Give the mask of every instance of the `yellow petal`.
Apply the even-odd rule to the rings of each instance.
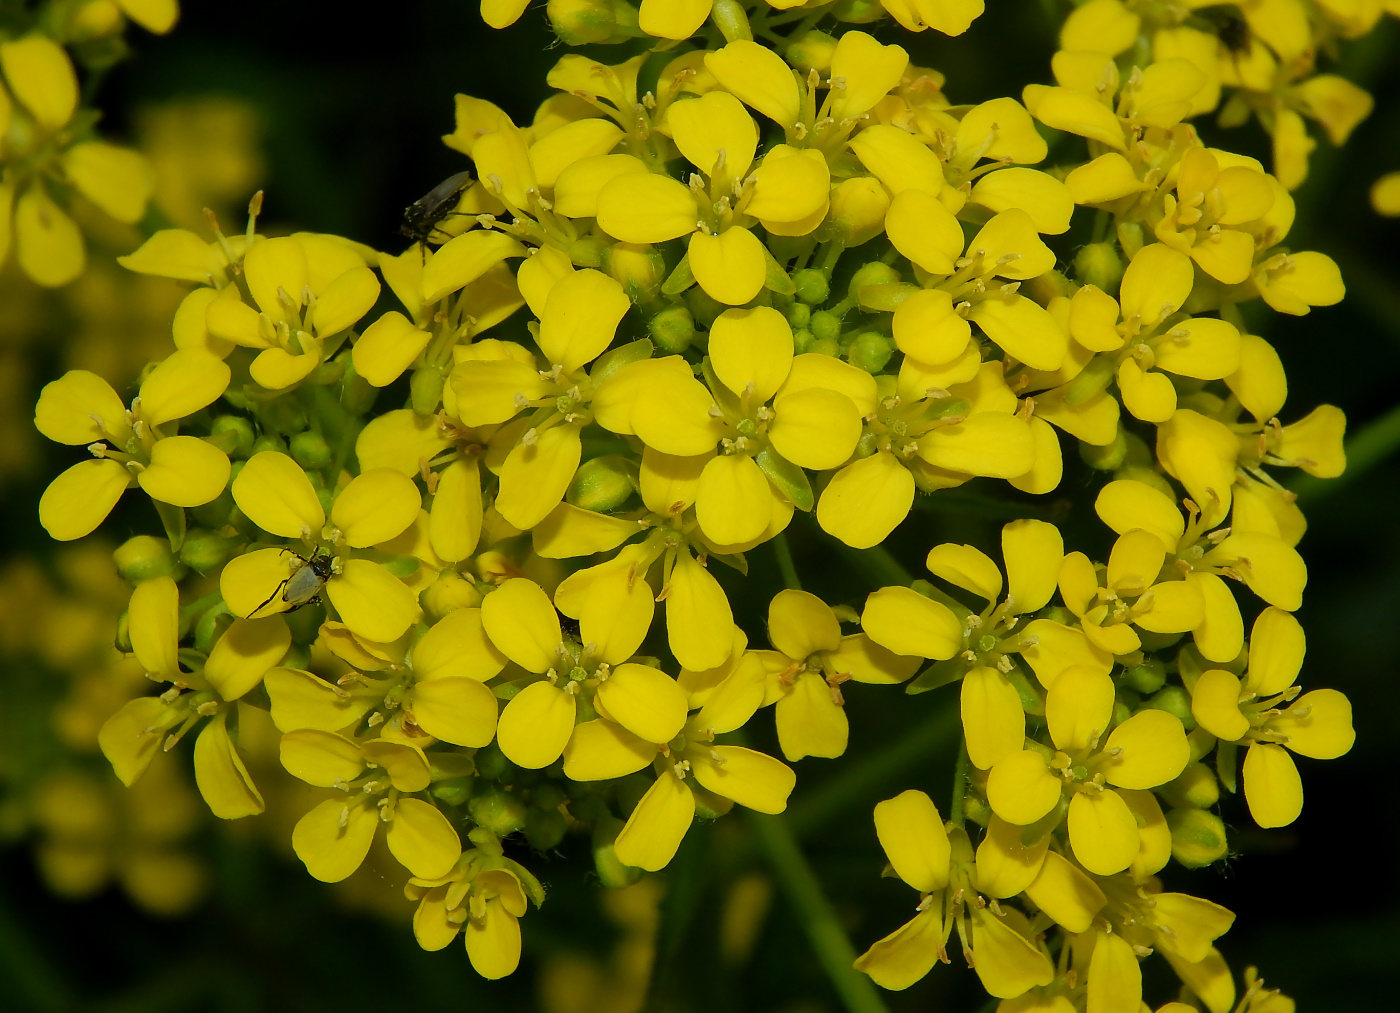
[[[953,657],[963,646],[963,629],[957,617],[945,606],[929,599],[907,587],[893,586],[879,589],[868,597],[861,618],[862,628],[876,643],[899,655],[909,655],[942,660]]]
[[[780,745],[785,758],[793,762],[806,756],[835,757],[844,754],[849,734],[847,719],[843,708],[835,702],[830,686],[821,675],[808,671],[797,676],[790,691],[779,700],[775,707],[775,721]]]
[[[1089,667],[1074,666],[1059,673],[1046,699],[1045,718],[1052,740],[1059,749],[1070,753],[1082,751],[1099,743],[1112,717],[1114,700],[1113,682],[1106,673]]]
[[[284,619],[276,615],[258,619],[238,619],[224,632],[210,653],[203,672],[204,677],[225,701],[238,699],[261,682],[265,673],[281,661],[291,644],[292,637]]]
[[[748,394],[751,404],[760,404],[772,398],[787,377],[793,358],[793,336],[786,317],[770,307],[756,307],[748,310],[726,310],[711,324],[708,351],[716,377],[735,394]]]
[[[1301,755],[1316,759],[1333,759],[1348,753],[1355,741],[1351,704],[1344,694],[1332,689],[1319,689],[1305,694],[1296,701],[1279,717],[1270,722],[1270,729],[1288,737],[1285,742],[1289,749]]]
[[[347,559],[342,561],[342,570],[325,584],[325,592],[340,618],[352,632],[371,641],[386,643],[396,640],[411,626],[418,614],[417,602],[413,590],[377,563],[362,559]]]
[[[255,524],[272,534],[293,539],[319,533],[325,522],[324,512],[316,493],[305,473],[288,455],[272,451],[262,451],[248,460],[232,482],[232,494],[239,507]]]
[[[236,819],[261,813],[265,808],[263,800],[228,734],[226,727],[227,711],[222,711],[206,724],[196,741],[194,751],[195,780],[201,794],[214,816],[223,819]]]
[[[817,519],[823,530],[854,548],[868,548],[883,541],[907,515],[914,499],[915,483],[912,474],[891,454],[881,452],[856,461],[839,471],[823,491],[817,506]]]
[[[930,550],[926,558],[926,568],[935,576],[992,602],[999,597],[1002,586],[1002,574],[996,564],[981,551],[972,546],[945,543]]]
[[[98,745],[120,781],[129,787],[140,779],[156,755],[160,752],[167,732],[184,720],[188,713],[187,709],[170,707],[159,697],[139,697],[125,703],[103,723],[98,735]]]
[[[597,690],[597,697],[613,720],[644,740],[656,743],[667,743],[679,733],[686,720],[687,704],[685,694],[673,679],[658,669],[642,664],[629,663],[616,666]]]
[[[933,275],[951,275],[955,271],[954,263],[961,256],[965,241],[960,224],[934,193],[914,186],[897,192],[884,217],[884,228],[894,248],[919,267]]]
[[[1142,1006],[1142,983],[1139,959],[1132,945],[1120,935],[1098,932],[1088,971],[1087,998],[1086,1012],[1102,1013]]]
[[[1280,539],[1256,532],[1243,532],[1230,535],[1205,557],[1208,564],[1228,566],[1253,591],[1272,606],[1289,611],[1295,611],[1302,605],[1302,596],[1307,580],[1306,567],[1299,553]]]
[[[1026,519],[1011,522],[1003,527],[1001,541],[1007,576],[1007,593],[1014,604],[1013,611],[1019,614],[1037,611],[1049,602],[1056,589],[1059,569],[1064,555],[1062,535],[1055,526],[1043,521]]]
[[[380,738],[361,743],[361,750],[367,765],[382,768],[395,788],[403,792],[421,791],[428,787],[431,779],[431,767],[423,751],[416,746],[402,741]]]
[[[687,254],[691,270],[697,282],[707,295],[726,305],[740,306],[753,300],[763,288],[767,270],[767,261],[762,242],[746,228],[732,227],[715,234],[696,232],[690,238]]]
[[[231,466],[228,458],[222,451],[201,439],[191,436],[176,436],[159,441],[152,447],[150,466],[137,473],[137,482],[152,499],[182,507],[200,506],[217,498],[227,485]]]
[[[1243,623],[1238,604],[1224,580],[1214,574],[1192,571],[1185,575],[1186,581],[1194,585],[1199,593],[1203,604],[1202,620],[1192,631],[1195,646],[1207,660],[1223,663],[1232,661],[1238,657],[1244,645]]]
[[[419,328],[399,311],[391,311],[382,315],[366,328],[352,349],[352,359],[357,373],[373,386],[382,387],[392,383],[408,368],[427,345],[432,336],[431,332]]]
[[[1078,792],[1071,800],[1068,817],[1070,841],[1076,860],[1090,872],[1102,876],[1114,875],[1130,865],[1139,848],[1138,828],[1133,814],[1121,797],[1112,789],[1098,792]]]
[[[1218,669],[1210,669],[1200,675],[1191,691],[1191,707],[1192,715],[1198,723],[1213,735],[1228,742],[1233,742],[1243,737],[1250,727],[1249,719],[1240,711],[1240,680],[1232,673]]]
[[[65,541],[81,538],[95,530],[105,519],[130,483],[132,476],[125,466],[116,461],[104,459],[95,461],[84,461],[67,469],[52,481],[42,494],[39,504],[39,519],[46,531],[56,540]]]
[[[741,181],[747,174],[755,153],[758,137],[757,125],[739,100],[728,92],[714,91],[689,101],[677,101],[667,110],[667,122],[681,154],[707,176]]]
[[[144,156],[132,150],[100,142],[85,142],[69,148],[62,156],[63,171],[79,191],[113,219],[128,224],[136,224],[144,214],[153,186],[153,175],[150,163]]]
[[[532,770],[546,767],[560,757],[574,728],[576,703],[573,695],[542,681],[527,686],[511,699],[501,714],[497,729],[497,742],[502,751],[513,763]]]
[[[263,683],[271,701],[271,712],[275,727],[284,732],[309,728],[324,731],[334,731],[356,723],[379,700],[366,694],[345,696],[334,686],[305,671],[277,666],[264,675]]]
[[[332,508],[331,521],[341,532],[347,545],[353,548],[367,547],[389,541],[403,533],[416,518],[421,504],[421,496],[413,481],[395,469],[381,468],[365,472],[354,478],[337,496]]]
[[[849,142],[851,150],[870,172],[896,197],[908,189],[918,189],[935,198],[942,189],[944,181],[942,165],[935,154],[922,141],[903,129],[887,124],[875,124],[859,131]]]
[[[978,665],[963,677],[961,693],[961,717],[970,760],[978,769],[989,769],[1006,757],[1022,749],[1025,737],[1025,716],[1019,695],[1006,676],[993,668]]]
[[[607,780],[630,774],[645,768],[657,755],[656,745],[638,737],[620,725],[611,721],[596,719],[576,725],[563,753],[563,771],[566,777],[579,781]]]
[[[1244,788],[1247,802],[1251,815],[1259,826],[1266,828],[1286,826],[1292,823],[1301,812],[1303,801],[1302,783],[1295,764],[1284,747],[1269,743],[1255,742],[1249,747],[1243,766]]]
[[[482,276],[491,268],[508,258],[526,256],[526,249],[519,241],[501,231],[480,229],[464,233],[450,240],[435,252],[424,267],[422,274],[422,297],[425,305],[436,302],[452,292],[461,289]]]
[[[414,723],[430,735],[447,742],[471,748],[479,748],[488,744],[494,737],[497,718],[497,704],[494,694],[479,681],[471,678],[436,678],[420,682],[415,686],[411,708]]]
[[[58,130],[70,121],[78,102],[78,84],[72,63],[62,46],[44,35],[33,34],[0,44],[0,65],[15,97],[32,115],[44,131]]]
[[[1263,610],[1256,619],[1251,631],[1249,649],[1247,683],[1250,691],[1264,698],[1279,693],[1291,686],[1296,679],[1304,658],[1306,643],[1304,630],[1295,617],[1282,609],[1271,607]]]
[[[894,932],[878,941],[856,959],[854,966],[868,976],[883,988],[896,991],[905,989],[925,977],[938,961],[939,949],[943,942],[942,906],[938,904],[931,904]]]
[[[14,208],[13,227],[17,262],[26,275],[38,284],[48,287],[62,286],[78,277],[85,267],[85,253],[81,233],[71,217],[50,198],[42,182],[34,182],[20,194]]]
[[[536,433],[534,440],[522,443],[511,450],[500,473],[500,487],[495,504],[497,511],[515,527],[525,531],[539,523],[559,504],[573,479],[581,457],[581,445],[578,426],[565,422]]]
[[[652,173],[630,173],[618,177],[603,185],[597,196],[597,223],[608,235],[627,243],[658,243],[684,236],[696,229],[698,216],[695,198],[685,185],[670,177]]]
[[[664,770],[639,802],[615,840],[614,849],[617,857],[623,864],[650,871],[658,871],[666,866],[674,855],[694,817],[695,805],[694,795],[672,771]]]
[[[1022,994],[1034,986],[1049,984],[1055,977],[1054,966],[1042,950],[1009,924],[1011,917],[998,917],[989,907],[972,911],[972,948],[975,955],[975,970],[984,988],[991,995],[1001,998],[1012,998]]]
[[[1012,478],[1025,474],[1034,465],[1035,445],[1029,425],[1019,416],[1002,412],[988,411],[972,415],[962,422],[930,430],[920,438],[917,453],[919,458],[928,464],[951,471],[988,477]]]
[[[395,858],[416,877],[431,879],[446,875],[456,863],[461,854],[460,840],[445,816],[433,805],[416,798],[399,798],[385,838],[388,848]]]
[[[834,650],[839,646],[841,635],[836,617],[829,606],[810,593],[788,589],[779,592],[771,601],[768,616],[768,631],[770,640],[777,649],[792,660],[803,660],[815,653]]]
[[[559,647],[562,637],[557,614],[547,595],[536,583],[524,578],[513,578],[506,581],[485,597],[482,604],[481,618],[485,631],[497,649],[528,672],[543,673],[560,663]]]
[[[448,562],[457,562],[471,556],[476,550],[482,529],[483,509],[478,457],[462,455],[441,471],[431,507],[429,532],[433,550],[440,558]]]
[[[969,200],[996,213],[1016,208],[1028,215],[1035,229],[1042,234],[1061,234],[1068,231],[1075,201],[1067,185],[1047,173],[1032,169],[1012,167],[982,176],[972,189]]]
[[[299,820],[292,832],[292,846],[298,858],[302,860],[311,876],[323,882],[338,882],[347,878],[362,864],[368,852],[379,822],[378,811],[372,806],[350,803],[337,797],[319,804]]]
[[[798,119],[800,98],[791,69],[774,51],[749,39],[738,39],[713,52],[705,54],[705,66],[719,81],[723,87],[749,106],[785,127],[793,127]]]
[[[790,767],[764,753],[738,746],[716,745],[706,751],[706,755],[693,760],[693,773],[697,781],[707,790],[760,813],[776,815],[785,811],[789,796],[795,784],[795,774]]]
[[[954,311],[952,296],[942,289],[923,289],[910,294],[894,311],[892,325],[896,346],[908,355],[923,362],[936,363],[949,362],[962,354],[971,338],[970,324]],[[916,190],[906,194],[917,194]]]
[[[714,576],[688,553],[683,551],[677,557],[670,579],[666,602],[668,642],[672,652],[683,667],[693,670],[707,670],[721,665],[729,656],[730,646],[727,635],[734,625],[733,615],[726,595]]]
[[[1190,747],[1180,720],[1174,715],[1162,710],[1148,709],[1130,717],[1115,728],[1102,747],[1111,756],[1116,749],[1120,751],[1110,763],[1102,768],[1105,779],[1115,786],[1133,789],[1155,788],[1177,777],[1190,759]]]
[[[746,542],[759,536],[766,528],[772,515],[773,494],[767,478],[750,457],[737,454],[713,457],[704,467],[697,488],[696,517],[706,537],[721,545]]]
[[[585,269],[573,272],[560,279],[551,290],[541,317],[538,343],[548,362],[561,365],[566,373],[572,373],[598,356],[612,341],[619,323],[632,304],[618,282],[597,270]]]
[[[1025,749],[1009,754],[992,767],[988,775],[986,788],[988,803],[996,815],[1011,824],[1028,825],[1036,822],[1049,813],[1061,799],[1061,781],[1047,769],[1045,759],[1037,750]]]
[[[946,886],[950,877],[951,846],[942,820],[934,803],[924,792],[910,789],[893,798],[879,802],[874,809],[874,819],[877,835],[889,861],[899,878],[921,893],[932,893]]]
[[[1073,666],[1086,666],[1107,675],[1113,665],[1113,658],[1090,642],[1081,630],[1046,619],[1035,619],[1023,628],[1022,642],[1035,641],[1022,649],[1022,656],[1031,666],[1042,686],[1049,690],[1063,671]]]
[[[1008,898],[1020,893],[1034,881],[1045,859],[1050,841],[1049,834],[1028,845],[1023,839],[1021,827],[1009,823],[993,813],[989,820],[986,833],[976,852],[976,870],[978,890],[995,898]]]
[[[1027,896],[1043,911],[1067,931],[1077,933],[1086,931],[1099,911],[1107,904],[1107,898],[1095,883],[1068,860],[1057,853],[1048,853],[1039,873],[1027,890]]]
[[[85,370],[69,370],[61,379],[45,384],[35,408],[34,422],[37,429],[51,441],[78,446],[108,439],[117,446],[123,446],[130,435],[130,427],[125,418],[126,407],[108,383],[96,374]]]

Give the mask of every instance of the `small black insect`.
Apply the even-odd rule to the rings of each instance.
[[[332,574],[334,558],[331,554],[318,551],[310,558],[302,557],[288,550],[284,550],[300,561],[300,565],[286,578],[278,586],[268,598],[247,615],[250,619],[280,596],[289,607],[279,612],[292,612],[306,605],[320,602],[320,592]]]
[[[1237,57],[1247,52],[1250,48],[1251,41],[1249,25],[1240,11],[1234,4],[1215,4],[1198,8],[1194,14],[1206,23],[1230,53]]]
[[[462,171],[447,178],[418,200],[405,209],[400,233],[425,246],[442,220],[453,214],[461,195],[474,181],[470,172]]]

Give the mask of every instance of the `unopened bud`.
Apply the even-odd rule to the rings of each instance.
[[[445,367],[435,364],[429,364],[414,370],[411,377],[410,385],[411,405],[415,413],[425,417],[433,415],[441,402],[442,394],[447,377],[447,371]]]
[[[836,20],[853,24],[861,24],[870,23],[886,16],[886,12],[882,4],[876,0],[842,0],[833,11],[833,16]]]
[[[611,247],[607,255],[607,268],[609,275],[619,282],[634,303],[646,301],[654,297],[663,280],[666,262],[659,252],[649,244],[631,244],[618,242]]]
[[[851,364],[873,375],[884,369],[894,352],[894,343],[891,337],[871,331],[865,331],[856,336],[849,346],[846,357]]]
[[[1188,868],[1200,868],[1227,856],[1228,850],[1226,831],[1222,819],[1207,810],[1193,809],[1172,809],[1165,815],[1171,833],[1173,858]]]
[[[1116,469],[1123,463],[1127,453],[1127,445],[1124,431],[1121,424],[1116,431],[1112,442],[1103,446],[1096,446],[1081,442],[1079,446],[1081,459],[1092,468],[1103,471],[1111,471]]]
[[[501,838],[524,828],[529,814],[528,808],[523,801],[512,793],[496,788],[489,788],[472,796],[468,806],[468,811],[473,821]]]
[[[580,466],[565,496],[566,501],[583,509],[598,512],[607,512],[617,509],[631,497],[637,488],[637,466],[635,462],[617,455],[605,455],[585,462]]]
[[[525,825],[525,835],[531,846],[539,851],[550,851],[557,847],[563,839],[567,828],[567,824],[563,814],[556,810],[544,810],[531,807],[528,812]]]
[[[829,295],[829,281],[822,271],[812,268],[805,268],[795,272],[792,277],[796,289],[795,294],[797,299],[810,306],[824,304]],[[792,321],[793,326],[799,326],[798,322]],[[801,304],[793,304],[795,309]]]
[[[196,529],[187,533],[180,550],[180,561],[197,573],[204,574],[217,569],[226,561],[236,542],[204,529]]]
[[[506,780],[516,768],[504,755],[494,741],[478,750],[475,756],[477,771],[482,777],[493,780]]]
[[[1193,762],[1188,764],[1179,776],[1157,790],[1167,802],[1178,808],[1210,809],[1218,802],[1220,795],[1218,782],[1212,770],[1202,762]]]
[[[290,439],[289,444],[292,458],[306,470],[318,470],[330,464],[333,458],[333,450],[322,434],[314,430],[308,430],[295,435]]]
[[[822,228],[822,234],[839,240],[846,247],[858,246],[883,233],[885,216],[890,206],[888,193],[880,182],[872,177],[858,176],[844,180],[832,190],[830,207],[826,221]]]
[[[810,319],[811,311],[810,306],[802,302],[794,302],[786,309],[785,314],[790,327],[795,331],[806,327]]]
[[[592,843],[592,848],[596,871],[603,886],[610,888],[620,888],[636,882],[642,875],[643,870],[625,865],[617,858],[614,848],[615,839],[625,825],[622,821],[612,816],[605,816],[598,820],[595,826]]]
[[[476,585],[455,571],[446,570],[420,595],[420,604],[436,619],[440,619],[456,609],[478,607],[482,600],[482,596]]]
[[[658,350],[665,354],[680,354],[690,347],[696,336],[694,319],[689,309],[679,305],[673,305],[652,316],[647,323],[648,331]]]
[[[1140,664],[1128,668],[1123,676],[1126,685],[1143,694],[1153,694],[1162,688],[1166,680],[1165,666],[1159,659],[1148,657]]]
[[[842,326],[840,318],[830,312],[822,310],[811,313],[809,321],[809,327],[815,341],[836,343],[840,337]]]
[[[166,539],[140,534],[129,539],[114,551],[113,557],[119,573],[122,578],[134,584],[152,578],[170,575],[175,565],[175,560]]]
[[[595,43],[619,43],[638,36],[636,8],[619,0],[548,0],[547,15],[553,29],[563,43],[573,46]]]
[[[792,66],[804,72],[815,70],[824,75],[828,72],[836,46],[836,39],[825,33],[814,29],[806,32],[789,43],[785,52],[787,62]]]
[[[1183,686],[1169,685],[1160,690],[1146,701],[1143,708],[1163,710],[1177,717],[1188,732],[1197,725],[1191,711],[1191,696]]]
[[[1085,284],[1092,284],[1110,295],[1115,295],[1124,272],[1124,265],[1117,251],[1116,242],[1100,242],[1087,245],[1079,250],[1074,259],[1074,268],[1076,279]]]
[[[230,456],[247,456],[253,446],[256,436],[251,422],[244,417],[232,415],[223,415],[216,418],[211,425],[209,441]]]

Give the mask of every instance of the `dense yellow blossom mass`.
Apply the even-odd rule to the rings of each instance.
[[[1242,1],[1227,38],[1214,4],[1087,0],[1063,24],[1049,82],[974,105],[950,99],[941,73],[912,64],[899,31],[962,34],[983,11],[982,0],[549,2],[548,15],[563,42],[624,43],[630,56],[613,64],[564,53],[547,78],[556,93],[524,124],[485,100],[459,94],[448,144],[474,178],[425,243],[395,254],[332,235],[262,235],[254,196],[244,233],[161,228],[121,262],[129,271],[182,283],[170,354],[144,371],[129,404],[95,373],[75,369],[45,387],[34,414],[40,433],[93,455],[54,478],[38,507],[44,528],[63,542],[88,536],[130,488],[151,499],[167,540],[128,543],[130,594],[120,642],[162,692],[121,701],[97,739],[124,784],[159,775],[158,755],[191,734],[196,786],[215,816],[235,820],[266,808],[240,739],[263,727],[287,772],[317,790],[290,840],[312,877],[336,883],[363,864],[378,834],[407,873],[418,943],[435,951],[462,934],[473,967],[490,979],[516,969],[523,918],[545,890],[503,843],[521,833],[539,851],[588,828],[604,883],[666,868],[694,822],[739,807],[780,814],[811,760],[846,753],[850,713],[958,682],[962,791],[946,815],[916,789],[875,805],[875,828],[895,875],[921,894],[914,919],[868,948],[855,965],[886,989],[905,988],[945,961],[951,933],[1000,1010],[1136,1010],[1142,1003],[1140,960],[1157,951],[1210,1013],[1235,1009],[1236,982],[1215,944],[1234,916],[1208,900],[1162,891],[1165,864],[1205,865],[1228,853],[1217,789],[1240,790],[1260,827],[1287,826],[1303,807],[1298,757],[1334,759],[1352,746],[1350,703],[1337,689],[1302,687],[1303,519],[1278,469],[1334,478],[1344,467],[1342,412],[1326,404],[1283,424],[1287,382],[1278,353],[1246,326],[1245,303],[1300,317],[1345,295],[1335,262],[1286,245],[1315,122],[1338,144],[1370,110],[1366,93],[1315,66],[1320,45],[1370,30],[1381,4]],[[58,286],[83,270],[83,243],[51,187],[133,223],[152,194],[145,159],[71,128],[77,99],[64,47],[38,34],[0,42],[3,237],[34,281]],[[1074,546],[1054,523],[1026,515],[1003,526],[1000,559],[920,528],[930,580],[878,587],[857,608],[801,590],[794,571],[760,616],[737,615],[724,587],[761,551],[788,560],[784,530],[802,525],[858,551],[884,544],[920,499],[974,481],[1018,510],[1052,493],[1090,502],[1061,481],[1078,457],[1087,462],[1095,513],[1114,537]],[[1219,109],[1225,123],[1257,117],[1274,139],[1272,165],[1204,144],[1190,120]],[[483,0],[486,22],[508,27],[527,5]],[[780,759],[754,748],[771,705]],[[121,9],[154,29],[165,5],[129,3]],[[1398,205],[1388,178],[1374,194],[1383,212]],[[1051,157],[1042,128],[1067,135]]]

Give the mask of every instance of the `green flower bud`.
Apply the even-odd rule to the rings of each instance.
[[[810,306],[803,302],[793,302],[786,310],[786,317],[790,326],[795,330],[805,328],[809,321],[811,313]]]
[[[685,306],[673,305],[652,316],[647,323],[648,332],[659,350],[665,354],[680,354],[690,347],[696,336],[695,323],[690,311]]]
[[[1152,694],[1161,689],[1166,680],[1165,666],[1158,658],[1148,657],[1141,663],[1126,669],[1123,679],[1124,684],[1143,694]]]
[[[732,800],[711,792],[692,783],[691,790],[695,800],[697,817],[702,820],[714,820],[726,815],[732,808],[734,804]]]
[[[743,5],[733,0],[715,0],[711,13],[711,20],[720,30],[725,39],[730,42],[743,40],[752,41],[753,35]]]
[[[1190,750],[1190,761],[1204,760],[1217,745],[1217,738],[1204,727],[1198,726],[1187,733],[1187,739]]]
[[[1199,809],[1172,809],[1165,816],[1171,833],[1173,858],[1188,868],[1200,868],[1225,857],[1228,853],[1226,831],[1222,820],[1213,813]]]
[[[812,313],[809,322],[809,327],[816,341],[823,342],[830,342],[834,345],[839,338],[842,327],[840,318],[828,311],[820,310]]]
[[[664,279],[665,263],[664,257],[653,247],[647,244],[618,243],[605,249],[608,274],[621,284],[633,303],[648,301],[655,296]]]
[[[547,15],[553,29],[563,43],[574,46],[596,43],[619,43],[638,36],[636,9],[620,0],[548,0]]]
[[[211,426],[210,442],[230,456],[247,456],[250,452],[256,436],[252,423],[245,417],[232,415],[222,415],[215,419]]]
[[[522,800],[510,792],[495,788],[489,788],[473,795],[468,805],[468,811],[474,822],[500,837],[506,836],[525,827],[529,813],[528,808]]]
[[[475,756],[475,760],[478,772],[482,777],[497,781],[505,781],[516,768],[504,755],[494,741],[478,750]]]
[[[584,462],[579,468],[565,496],[566,501],[581,508],[597,512],[608,512],[618,508],[632,496],[637,488],[636,463],[617,455],[604,455]]]
[[[466,804],[472,796],[476,781],[475,777],[464,777],[434,782],[430,788],[430,794],[435,798],[451,806],[460,806]]]
[[[197,650],[208,654],[219,638],[233,622],[235,618],[224,603],[220,603],[206,610],[199,618],[195,625],[194,634],[194,644]]]
[[[333,458],[332,449],[321,433],[311,430],[298,433],[292,437],[289,444],[292,458],[306,470],[321,469],[330,464]]]
[[[129,614],[127,610],[123,610],[119,615],[114,636],[114,649],[123,654],[130,654],[132,650],[129,628]]]
[[[848,287],[848,298],[854,302],[859,300],[860,290],[868,286],[885,285],[897,283],[900,279],[899,272],[890,266],[878,261],[874,261],[862,265],[853,275]]]
[[[832,15],[836,20],[853,24],[865,24],[881,19],[887,14],[879,0],[843,0],[833,10]]]
[[[226,561],[230,553],[237,543],[233,540],[222,537],[209,530],[196,528],[187,533],[180,551],[180,561],[197,573],[205,574],[217,569]]]
[[[1120,221],[1117,227],[1117,236],[1124,255],[1130,260],[1143,247],[1146,238],[1142,224],[1134,221]]]
[[[1196,727],[1196,721],[1191,712],[1191,704],[1190,695],[1184,687],[1176,685],[1167,685],[1147,700],[1143,707],[1162,710],[1174,715],[1181,721],[1184,728],[1188,731]]]
[[[116,549],[113,554],[114,561],[121,577],[133,584],[156,577],[171,575],[175,562],[167,539],[140,534],[129,539]]]
[[[592,842],[592,848],[596,871],[603,885],[608,888],[620,888],[634,883],[640,879],[643,870],[625,865],[617,859],[614,849],[615,838],[625,825],[622,821],[612,816],[603,816],[595,826]]]
[[[353,362],[350,354],[345,354],[342,358],[344,372],[339,395],[340,405],[349,413],[355,415],[364,415],[370,411],[378,395],[379,389],[370,384],[354,370]]]
[[[1220,795],[1218,782],[1212,770],[1202,762],[1193,762],[1188,764],[1181,774],[1175,779],[1157,790],[1170,805],[1179,808],[1209,809],[1219,801]]]
[[[719,315],[728,308],[707,294],[697,284],[686,290],[685,298],[695,321],[708,328]],[[703,340],[708,342],[708,335]]]
[[[564,816],[556,810],[545,810],[529,808],[525,824],[525,835],[531,846],[539,851],[550,851],[557,847],[563,839],[567,826]]]
[[[865,331],[856,336],[849,346],[846,357],[851,364],[872,374],[880,372],[888,363],[895,350],[893,338],[871,331]]]
[[[434,619],[440,619],[458,608],[478,607],[482,600],[482,594],[474,583],[454,571],[449,570],[443,572],[420,596],[420,603]]]
[[[804,327],[804,328],[795,329],[793,333],[795,354],[803,354],[812,351],[815,343],[815,339],[811,331]]]
[[[1077,278],[1085,284],[1092,284],[1111,295],[1115,295],[1124,272],[1125,266],[1117,251],[1117,245],[1113,242],[1100,242],[1083,246],[1074,257],[1074,271]]]
[[[804,72],[812,70],[825,74],[829,69],[836,46],[836,39],[821,31],[813,29],[790,41],[785,52],[787,62],[792,66]]]
[[[1181,641],[1185,634],[1179,633],[1161,633],[1145,630],[1139,630],[1139,633],[1143,651],[1148,653],[1165,652]]]
[[[829,295],[829,282],[826,276],[822,271],[812,268],[805,268],[794,273],[792,277],[796,290],[796,298],[803,303],[810,305],[819,305],[825,302]]]
[[[210,529],[216,529],[230,523],[236,509],[230,488],[226,487],[221,494],[212,501],[197,507],[191,508],[190,513],[196,523]],[[230,477],[235,476],[243,461],[233,461],[233,470]]]
[[[286,442],[279,436],[274,433],[265,432],[257,438],[252,446],[250,456],[265,451],[273,451],[285,454],[289,452]]]
[[[811,353],[826,355],[833,357],[839,357],[841,354],[841,347],[836,341],[828,339],[817,340],[812,341],[807,351]]]
[[[447,378],[447,370],[441,365],[432,364],[415,369],[411,376],[410,384],[411,406],[417,415],[428,416],[435,413],[441,401],[443,389]]]
[[[304,410],[294,399],[286,397],[277,397],[263,402],[260,420],[268,431],[289,436],[307,429],[308,420]]]
[[[1114,442],[1104,446],[1094,446],[1080,441],[1079,446],[1081,459],[1092,468],[1104,471],[1110,471],[1118,468],[1122,463],[1126,455],[1127,447],[1123,429],[1120,425],[1115,434]]]

